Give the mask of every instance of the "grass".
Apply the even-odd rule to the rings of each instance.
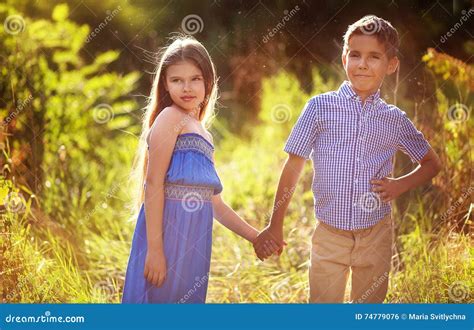
[[[20,302],[119,303],[134,226],[134,220],[126,206],[129,201],[128,186],[125,181],[117,181],[112,178],[125,178],[130,168],[126,166],[110,168],[106,181],[96,178],[87,184],[93,187],[89,202],[61,211],[61,218],[42,209],[44,199],[52,206],[66,188],[46,190],[46,197],[27,198],[21,211],[10,209],[7,204],[1,219],[1,299],[5,302]],[[257,126],[247,132],[246,138],[236,136],[227,131],[219,120],[213,127],[218,143],[216,150],[217,167],[224,184],[223,198],[255,227],[262,228],[268,220],[279,175],[285,156],[282,150],[287,135],[309,95],[335,88],[335,82],[318,80],[316,89],[303,96],[296,79],[283,73],[264,82],[262,96],[262,109]],[[215,223],[208,297],[209,303],[262,302],[302,303],[307,302],[309,253],[314,222],[311,186],[311,166],[308,162],[289,208],[285,226],[285,237],[289,245],[281,257],[260,262],[255,256],[251,245],[219,224]],[[433,197],[419,190],[407,196],[410,207],[403,213],[397,209],[396,218],[397,224],[396,250],[387,301],[405,303],[425,302],[436,303],[452,302],[461,303],[472,302],[473,248],[469,226],[462,230],[446,223],[436,226],[431,225],[440,218],[432,209],[426,209]],[[121,163],[131,162],[134,139],[130,138],[128,148],[120,153]],[[9,180],[3,180],[3,200],[7,192],[16,189]],[[470,217],[466,214],[466,227],[471,225]]]

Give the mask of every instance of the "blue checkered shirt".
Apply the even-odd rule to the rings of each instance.
[[[305,106],[287,141],[284,149],[287,153],[296,155],[307,159],[311,156],[314,171],[313,176],[312,189],[314,196],[314,209],[316,218],[324,223],[343,230],[365,229],[372,226],[391,212],[390,203],[384,203],[377,193],[372,192],[370,180],[391,176],[393,169],[393,157],[398,149],[409,156],[413,163],[419,162],[431,148],[422,133],[418,131],[404,112],[395,106],[386,103],[380,97],[380,90],[368,97],[364,105],[346,80],[338,90],[318,95],[310,99]]]

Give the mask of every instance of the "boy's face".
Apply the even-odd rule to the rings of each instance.
[[[363,100],[370,95],[376,92],[380,87],[386,74],[392,74],[396,69],[398,65],[398,57],[388,59],[384,45],[378,41],[376,37],[372,35],[356,34],[349,38],[347,52],[342,57],[342,62],[348,78],[354,90]]]

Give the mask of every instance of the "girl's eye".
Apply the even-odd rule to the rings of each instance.
[[[350,54],[350,57],[359,57],[359,55],[357,54]]]
[[[196,81],[200,81],[202,79],[200,77],[196,77],[192,80]]]
[[[374,55],[373,54],[372,58],[378,59],[381,57]]]
[[[177,79],[173,79],[172,82],[179,82],[181,80]]]

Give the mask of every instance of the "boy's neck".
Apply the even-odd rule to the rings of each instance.
[[[376,93],[380,88],[380,87],[373,90],[367,91],[361,91],[357,90],[349,81],[351,87],[353,90],[358,96],[363,104],[365,104],[365,101],[372,95]]]

